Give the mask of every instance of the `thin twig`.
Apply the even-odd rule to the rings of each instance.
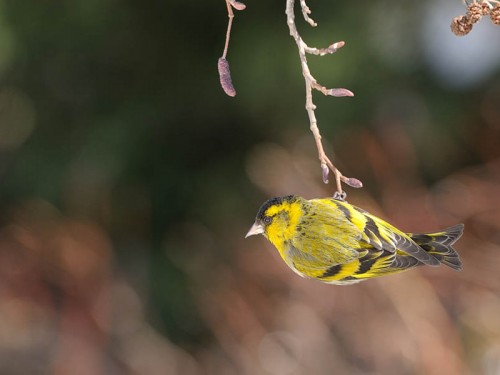
[[[342,194],[342,190],[341,181],[353,187],[362,187],[362,182],[356,179],[345,177],[333,164],[326,154],[323,147],[315,113],[316,106],[313,104],[312,93],[313,89],[320,91],[325,95],[336,96],[354,96],[352,92],[346,89],[340,88],[329,89],[318,83],[311,73],[307,63],[306,53],[322,56],[328,54],[334,53],[345,44],[343,41],[335,43],[328,47],[321,49],[310,47],[303,41],[295,25],[295,14],[294,10],[295,0],[286,0],[286,7],[287,23],[289,27],[290,34],[294,39],[297,45],[303,75],[305,80],[306,96],[306,109],[309,119],[310,125],[310,129],[313,134],[318,152],[318,155],[323,172],[323,181],[328,184],[328,168],[334,173],[335,177],[337,193]],[[300,0],[303,15],[305,20],[312,26],[318,25],[308,16],[311,12],[307,5],[305,0]]]
[[[227,8],[228,16],[228,22],[226,34],[226,38],[223,52],[222,56],[218,59],[218,69],[220,78],[220,82],[223,89],[226,94],[233,97],[236,95],[236,91],[232,83],[232,80],[230,72],[229,63],[226,58],[228,50],[232,26],[234,15],[233,8],[240,10],[244,10],[246,7],[246,5],[236,0],[225,0]]]
[[[228,15],[228,23],[227,27],[225,44],[224,49],[222,56],[222,58],[226,58],[229,45],[230,36],[231,32],[232,24],[234,17],[234,13],[231,4],[229,0],[226,0],[226,3]]]
[[[306,22],[308,22],[312,27],[316,27],[317,25],[317,24],[313,19],[309,17],[309,14],[311,14],[311,10],[310,9],[307,5],[305,0],[300,0],[300,4],[302,9],[303,16]]]

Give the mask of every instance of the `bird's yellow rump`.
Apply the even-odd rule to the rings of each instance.
[[[245,237],[262,233],[276,248],[283,259],[291,269],[301,276],[333,284],[351,284],[367,279],[400,272],[421,265],[436,266],[443,263],[457,271],[463,269],[459,256],[452,246],[461,237],[464,227],[462,223],[436,233],[422,234],[405,233],[383,220],[365,211],[346,202],[332,198],[306,200],[299,196],[291,195],[271,199],[263,204],[257,214],[255,222]]]

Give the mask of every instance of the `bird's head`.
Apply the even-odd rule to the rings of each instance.
[[[296,227],[303,213],[303,204],[305,200],[298,196],[290,195],[288,196],[273,198],[265,202],[258,211],[255,222],[245,237],[248,237],[253,235],[262,234],[271,241],[277,248],[282,242],[287,241],[295,235]]]

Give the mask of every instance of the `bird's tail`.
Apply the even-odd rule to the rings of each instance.
[[[452,246],[461,236],[463,232],[464,226],[463,224],[457,224],[440,232],[427,234],[410,234],[411,238],[426,251],[437,259],[442,263],[456,270],[462,270],[462,263],[458,254]]]

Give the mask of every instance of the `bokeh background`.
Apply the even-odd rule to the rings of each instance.
[[[458,38],[448,29],[452,18],[465,12],[461,0],[309,1],[319,27],[312,29],[297,15],[298,26],[308,44],[321,47],[343,39],[347,45],[334,56],[309,58],[312,72],[325,86],[350,88],[355,98],[326,98],[316,93],[317,114],[326,147],[344,174],[361,179],[366,186],[360,190],[348,189],[348,200],[411,232],[432,231],[464,221],[466,232],[456,247],[463,258],[464,270],[458,273],[444,267],[422,269],[346,287],[331,286],[300,278],[288,269],[264,238],[243,239],[262,201],[277,195],[298,194],[308,198],[330,196],[335,186],[323,184],[304,106],[304,84],[294,43],[288,34],[283,1],[247,1],[247,10],[237,13],[228,57],[238,95],[234,99],[223,95],[215,66],[223,48],[227,17],[224,1],[38,0],[0,0],[0,374],[440,374],[500,374],[500,28],[484,18],[467,37]]]

